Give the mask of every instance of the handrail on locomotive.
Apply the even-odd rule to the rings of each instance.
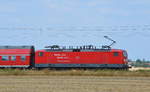
[[[77,47],[71,46],[67,47],[65,46],[53,45],[49,46],[45,46],[45,48],[56,49],[111,49],[111,46],[115,44],[117,42],[107,36],[105,36],[103,37],[113,42],[109,45],[102,45],[101,48],[95,47],[97,46],[90,45],[76,46]]]

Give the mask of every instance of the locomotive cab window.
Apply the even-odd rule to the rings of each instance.
[[[127,57],[128,56],[126,51],[124,51],[123,54],[124,57]]]
[[[9,59],[9,57],[7,56],[2,56],[2,61],[8,61]]]
[[[21,56],[21,61],[25,61],[26,60],[26,56]]]
[[[43,56],[43,52],[39,52],[39,56]]]
[[[119,56],[119,53],[118,52],[114,52],[113,55],[114,56]]]

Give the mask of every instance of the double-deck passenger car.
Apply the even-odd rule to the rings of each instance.
[[[25,68],[29,67],[34,64],[34,47],[32,46],[0,46],[0,67],[16,67],[16,68],[20,67],[21,68]]]

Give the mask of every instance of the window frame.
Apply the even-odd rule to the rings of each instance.
[[[25,56],[20,56],[20,60],[22,61],[26,61],[27,57]],[[22,57],[23,57],[23,58],[22,59]]]
[[[123,51],[123,55],[124,57],[128,57],[128,55],[126,51]]]
[[[44,56],[44,53],[43,52],[39,52],[38,55],[40,57]]]
[[[116,57],[120,56],[119,55],[119,52],[113,52],[113,56]]]
[[[10,60],[12,61],[16,61],[17,60],[17,56],[10,56]],[[11,58],[14,57],[16,58]]]
[[[5,61],[9,61],[9,56],[1,56],[1,61]],[[7,60],[3,60],[5,59],[2,57],[7,57],[7,59],[5,58]]]

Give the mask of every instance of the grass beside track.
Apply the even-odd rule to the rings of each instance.
[[[26,70],[16,69],[0,69],[0,75],[17,75],[15,76],[20,75],[28,75],[26,76],[31,75],[29,76],[33,75],[31,76],[40,75],[56,76],[124,76],[129,77],[127,76],[132,77],[132,76],[135,77],[150,77],[150,70],[138,70],[134,71],[120,70],[83,70],[79,69],[81,70],[76,69],[68,70],[51,70],[47,69],[39,70],[32,70],[24,69]]]

